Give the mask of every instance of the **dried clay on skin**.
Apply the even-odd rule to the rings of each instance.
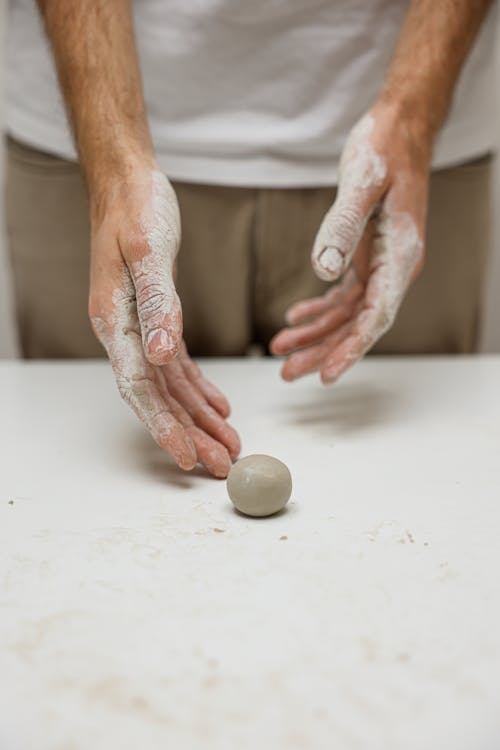
[[[370,299],[383,299],[383,314],[378,334],[382,335],[393,323],[404,295],[411,281],[423,251],[423,242],[419,235],[416,224],[410,215],[402,212],[396,213],[383,212],[380,217],[378,225],[378,235],[374,241],[375,251],[371,265],[380,266],[373,276],[373,289],[370,289]]]
[[[342,154],[339,170],[339,183],[336,201],[324,217],[315,241],[312,255],[313,265],[318,276],[324,280],[334,280],[340,277],[345,271],[360,240],[371,212],[364,207],[367,192],[383,184],[387,174],[385,160],[375,150],[369,139],[375,125],[373,114],[367,114],[353,128]]]
[[[175,258],[180,230],[179,212],[173,190],[164,176],[159,172],[153,174],[150,206],[144,212],[141,223],[141,228],[146,238],[147,253],[129,269],[136,283],[124,268],[121,286],[112,292],[112,311],[105,317],[94,317],[92,321],[95,332],[106,349],[113,368],[121,395],[146,425],[154,438],[160,444],[165,443],[173,433],[181,429],[166,407],[157,385],[154,368],[145,357],[143,343],[160,323],[164,326],[166,317],[174,327],[176,313],[180,320],[180,306],[170,274]],[[192,446],[179,434],[178,446],[181,463],[192,464]],[[138,309],[138,303],[143,305],[143,310]],[[143,326],[139,325],[138,312]],[[180,324],[176,334],[180,334]]]
[[[384,212],[380,216],[378,222],[378,235],[374,241],[374,252],[371,263],[372,269],[364,303],[356,324],[356,331],[353,335],[351,346],[347,347],[342,357],[335,366],[330,369],[327,364],[328,376],[334,379],[344,370],[347,365],[363,356],[373,345],[393,324],[405,293],[413,277],[422,254],[423,244],[414,221],[409,214],[402,212]]]
[[[145,237],[148,251],[141,259],[131,264],[131,271],[136,290],[138,312],[145,350],[153,354],[171,354],[178,349],[182,318],[180,304],[173,282],[173,270],[175,259],[180,242],[180,213],[175,192],[166,178],[161,172],[155,171],[152,176],[152,198],[150,207],[144,211],[141,223],[141,229]]]

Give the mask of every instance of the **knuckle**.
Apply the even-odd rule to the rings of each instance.
[[[119,392],[124,401],[131,405],[137,401],[142,400],[148,393],[150,384],[148,379],[144,377],[132,377],[122,373],[116,375],[116,380]]]
[[[358,212],[353,207],[344,207],[341,212],[337,215],[332,227],[333,231],[337,234],[346,238],[350,238],[354,233],[358,232],[362,224],[362,220]]]
[[[140,259],[149,254],[151,250],[150,243],[147,236],[142,229],[132,232],[127,239],[129,240],[125,242],[126,256],[130,261],[135,262]]]
[[[325,217],[322,234],[325,241],[329,244],[333,244],[344,252],[353,242],[360,232],[363,224],[362,219],[354,207],[345,206],[340,209]]]
[[[181,240],[181,232],[180,221],[177,220],[177,211],[164,216],[158,217],[146,226],[141,226],[132,230],[127,237],[124,243],[126,259],[132,263],[141,262],[144,258],[149,256],[153,250],[153,246],[157,245],[165,251],[178,248]]]
[[[120,395],[124,401],[130,405],[132,400],[132,387],[129,378],[125,376],[121,375],[117,375],[116,378],[117,385]]]
[[[137,303],[141,316],[146,317],[150,317],[157,314],[165,312],[168,305],[168,300],[166,294],[159,284],[152,282],[141,286],[137,293]]]

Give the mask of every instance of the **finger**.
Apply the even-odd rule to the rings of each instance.
[[[361,295],[361,286],[351,289],[339,306],[327,311],[308,324],[281,331],[273,340],[273,353],[279,355],[291,353],[293,350],[318,343],[328,335],[334,332],[352,316],[355,306]]]
[[[159,365],[165,364],[176,355],[182,340],[182,314],[180,301],[167,268],[162,266],[161,262],[154,258],[155,252],[143,256],[142,260],[134,262],[129,266],[136,292],[137,310],[140,323],[144,351],[149,361],[154,364]]]
[[[326,384],[333,383],[348,369],[365,355],[372,347],[387,328],[385,324],[381,322],[385,313],[373,308],[365,308],[360,314],[349,336],[343,340],[327,358],[321,372],[321,379]]]
[[[298,349],[313,345],[322,341],[328,334],[333,332],[350,318],[351,311],[351,307],[343,306],[338,308],[328,311],[309,324],[281,331],[273,341],[273,353],[277,355],[287,355]]]
[[[169,403],[172,413],[178,421],[184,428],[187,434],[191,439],[196,449],[198,461],[204,465],[211,474],[217,478],[226,478],[233,464],[226,448],[200,429],[196,427],[191,417],[186,411],[172,396],[168,390],[164,376],[158,367],[158,386],[165,401]]]
[[[224,395],[220,392],[218,388],[205,378],[197,364],[192,360],[187,351],[185,343],[182,342],[180,360],[186,375],[193,384],[197,386],[208,402],[223,418],[227,418],[230,414],[230,404]]]
[[[170,454],[182,469],[189,470],[195,466],[197,457],[195,447],[183,428],[172,414],[155,383],[154,370],[145,360],[140,336],[134,329],[117,326],[108,340],[107,348],[122,398],[128,403],[147,428],[159,446]]]
[[[339,196],[332,207],[325,216],[315,240],[312,252],[312,263],[314,271],[320,279],[331,281],[341,278],[347,269],[362,237],[367,223],[380,197],[377,191],[365,191],[357,193],[349,192],[345,195],[339,185]]]
[[[337,289],[329,290],[325,295],[304,300],[297,302],[286,311],[285,316],[286,323],[291,326],[297,325],[323,312],[329,308],[331,304],[336,304],[330,302],[328,296]]]
[[[224,445],[232,458],[236,458],[240,451],[240,441],[237,433],[207,401],[203,395],[193,383],[186,378],[184,371],[179,361],[175,360],[166,365],[163,369],[168,389],[173,396],[186,410],[191,416],[197,426],[209,434],[216,440]]]
[[[180,468],[189,471],[196,465],[197,457],[195,446],[186,431],[177,421],[169,411],[168,407],[162,401],[161,397],[153,383],[149,379],[144,381],[135,381],[132,385],[128,385],[122,391],[122,395],[146,426],[158,445],[172,456]]]
[[[193,424],[191,427],[186,428],[186,432],[192,440],[196,448],[199,460],[214,477],[219,478],[226,478],[232,466],[232,461],[226,448],[220,443],[215,440],[209,435]]]
[[[152,177],[151,202],[144,209],[140,238],[131,243],[126,249],[125,255],[136,292],[137,308],[145,355],[150,362],[157,365],[165,364],[176,355],[182,340],[182,319],[181,306],[173,280],[173,268],[180,241],[180,216],[175,192],[166,178],[157,171]]]
[[[305,375],[319,370],[333,348],[341,341],[345,338],[352,326],[352,321],[349,320],[334,333],[328,337],[320,344],[315,345],[291,354],[282,367],[281,374],[282,378],[286,381],[292,381]]]
[[[374,241],[375,250],[363,305],[354,322],[352,332],[329,356],[325,362],[321,375],[323,382],[332,382],[369,351],[380,337],[392,326],[403,298],[422,256],[423,245],[415,225],[407,214],[396,214],[381,218],[378,234]]]
[[[349,266],[371,214],[383,196],[387,171],[384,160],[375,150],[370,140],[370,135],[374,125],[374,118],[369,114],[360,120],[349,136],[341,158],[337,199],[324,218],[316,238],[312,252],[312,265],[319,278],[332,281],[341,277]]]
[[[359,283],[354,269],[349,269],[344,278],[336,285],[321,296],[298,302],[291,306],[287,311],[285,316],[286,322],[290,325],[297,325],[315,316],[324,312],[333,306],[341,302],[346,292],[353,286]]]

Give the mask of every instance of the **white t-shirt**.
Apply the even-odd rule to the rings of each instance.
[[[335,184],[339,154],[351,127],[377,96],[409,3],[405,0],[138,0],[133,5],[148,115],[160,166],[171,178],[184,181],[244,186],[315,186]],[[8,33],[7,129],[15,138],[57,155],[76,159],[58,88],[51,56],[34,0],[11,0]],[[439,167],[465,161],[493,150],[495,139],[493,118],[495,13],[491,11],[461,75],[452,110],[436,146],[434,166]]]

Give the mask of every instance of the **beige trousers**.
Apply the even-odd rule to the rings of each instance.
[[[250,189],[174,183],[181,209],[183,238],[178,263],[178,286],[183,308],[185,337],[192,355],[242,355],[251,343],[267,344],[272,335],[282,327],[286,308],[298,300],[322,293],[328,286],[313,275],[309,258],[314,236],[335,195],[335,188],[299,189]],[[7,227],[13,271],[22,350],[25,357],[102,357],[103,351],[92,334],[87,315],[89,232],[86,196],[78,165],[38,151],[9,139],[7,166]],[[477,341],[482,281],[489,242],[491,158],[435,172],[431,178],[426,248],[427,256],[423,273],[408,292],[395,324],[374,349],[380,353],[464,353],[474,351]]]

